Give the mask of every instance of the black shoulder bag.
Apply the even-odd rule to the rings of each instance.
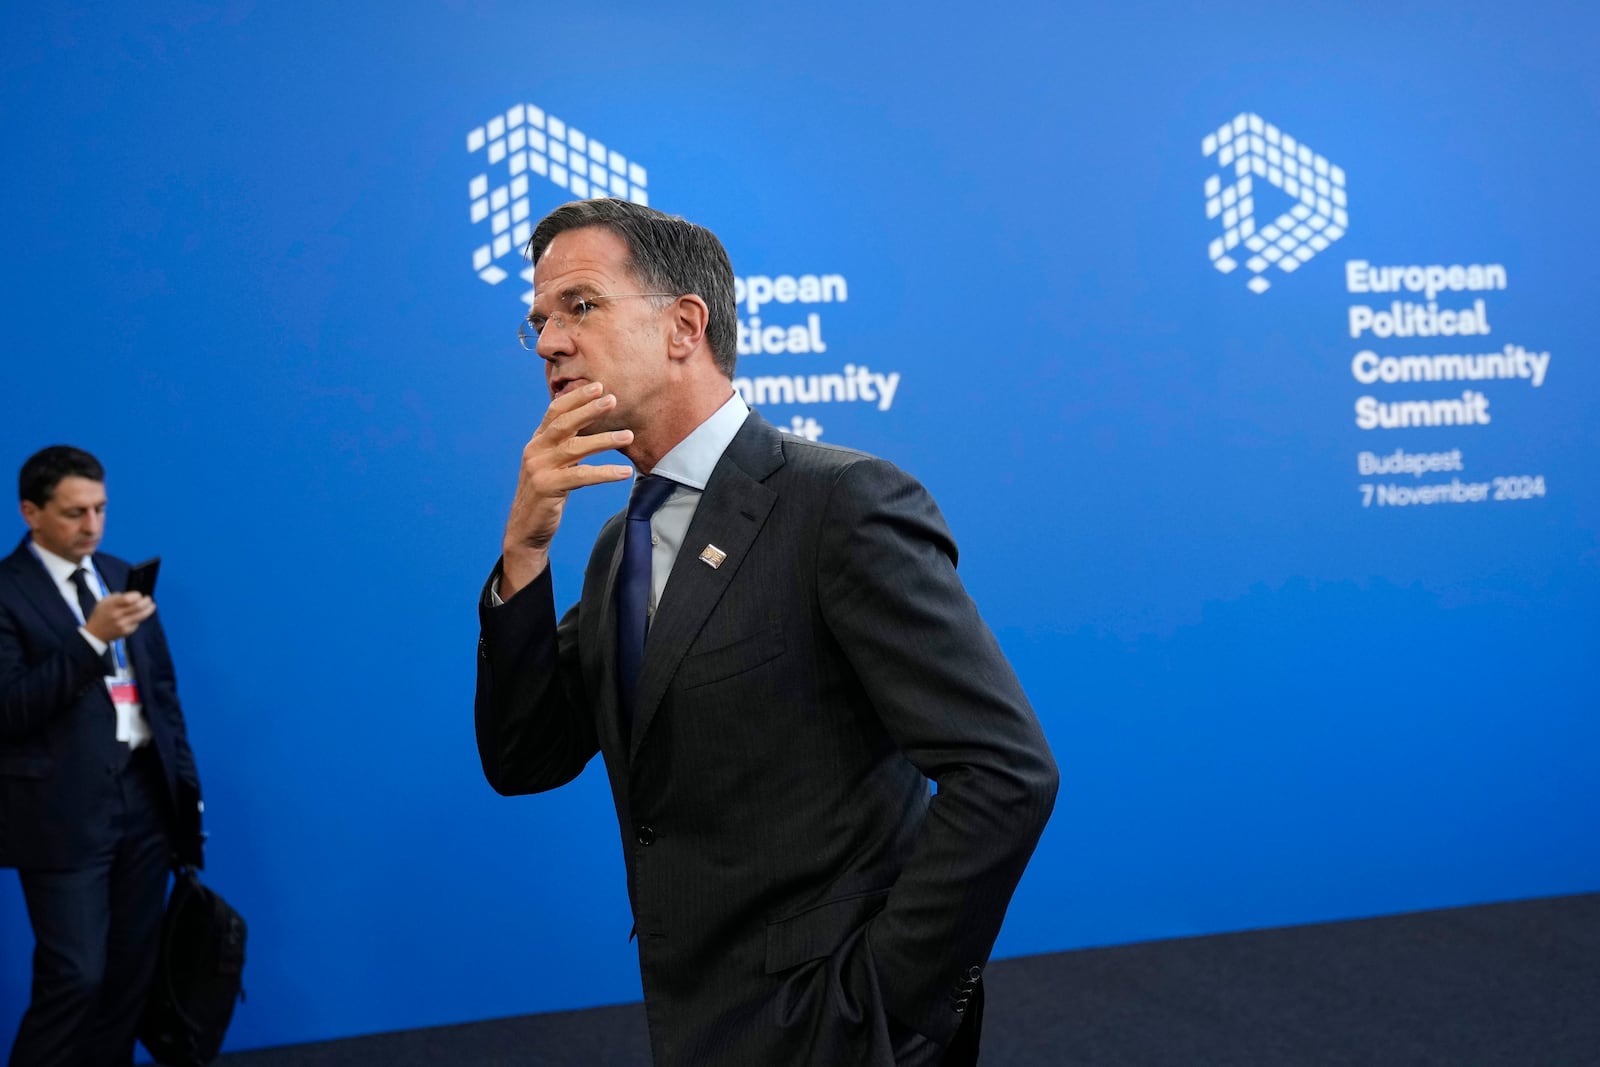
[[[151,995],[140,1027],[139,1038],[157,1063],[171,1067],[204,1067],[217,1057],[237,1002],[243,999],[242,978],[247,927],[241,916],[218,894],[204,885],[190,866],[179,866],[162,924],[161,942]]]

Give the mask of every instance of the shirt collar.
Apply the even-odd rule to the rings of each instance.
[[[98,572],[92,562],[92,556],[86,556],[81,564],[72,562],[54,553],[40,545],[30,536],[29,542],[36,556],[45,567],[53,579],[59,584],[65,584],[71,581],[71,576],[80,566],[86,568],[98,578]]]
[[[667,453],[653,468],[652,474],[663,476],[683,485],[703,491],[716,465],[746,419],[750,409],[736,390],[724,404]]]

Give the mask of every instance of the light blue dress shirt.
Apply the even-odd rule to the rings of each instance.
[[[670,576],[671,569],[686,536],[706,485],[715,467],[749,414],[749,407],[735,391],[724,404],[662,458],[650,472],[679,484],[652,517],[652,587],[647,612],[652,617]]]

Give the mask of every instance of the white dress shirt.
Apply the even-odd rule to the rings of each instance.
[[[30,538],[31,547],[49,574],[70,610],[81,623],[85,623],[72,575],[80,566],[88,572],[90,589],[97,601],[109,592],[91,557],[87,556],[78,565],[47,550]],[[113,699],[116,716],[116,740],[129,744],[130,748],[138,748],[150,742],[150,731],[140,702],[120,703]],[[113,658],[117,669],[115,673],[106,677],[107,693],[115,693],[115,686],[132,684],[135,680],[131,660],[126,656],[125,642],[119,642]],[[96,652],[103,655],[110,646],[89,632],[85,626],[80,625],[79,632]]]

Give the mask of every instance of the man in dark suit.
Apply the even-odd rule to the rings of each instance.
[[[604,757],[621,830],[654,1059],[659,1067],[972,1063],[977,1058],[983,971],[1010,899],[1053,806],[1058,772],[1020,685],[955,574],[956,546],[924,487],[886,461],[781,434],[746,407],[732,387],[737,327],[732,269],[720,242],[706,229],[621,200],[569,203],[540,222],[530,241],[536,295],[523,340],[543,358],[552,402],[524,452],[501,558],[482,595],[476,709],[477,742],[487,780],[504,795],[549,790],[574,778],[598,750]],[[577,604],[558,623],[547,553],[569,491],[635,475],[630,507],[600,530]],[[634,466],[583,463],[606,449],[620,449]]]
[[[0,866],[17,867],[35,939],[32,997],[11,1050],[10,1067],[107,1067],[131,1064],[137,1027],[150,989],[170,868],[175,860],[201,865],[200,788],[177,696],[173,666],[152,598],[125,591],[128,564],[96,551],[102,535],[106,502],[103,468],[94,457],[74,447],[52,446],[27,459],[18,478],[21,513],[31,532],[0,566]]]

